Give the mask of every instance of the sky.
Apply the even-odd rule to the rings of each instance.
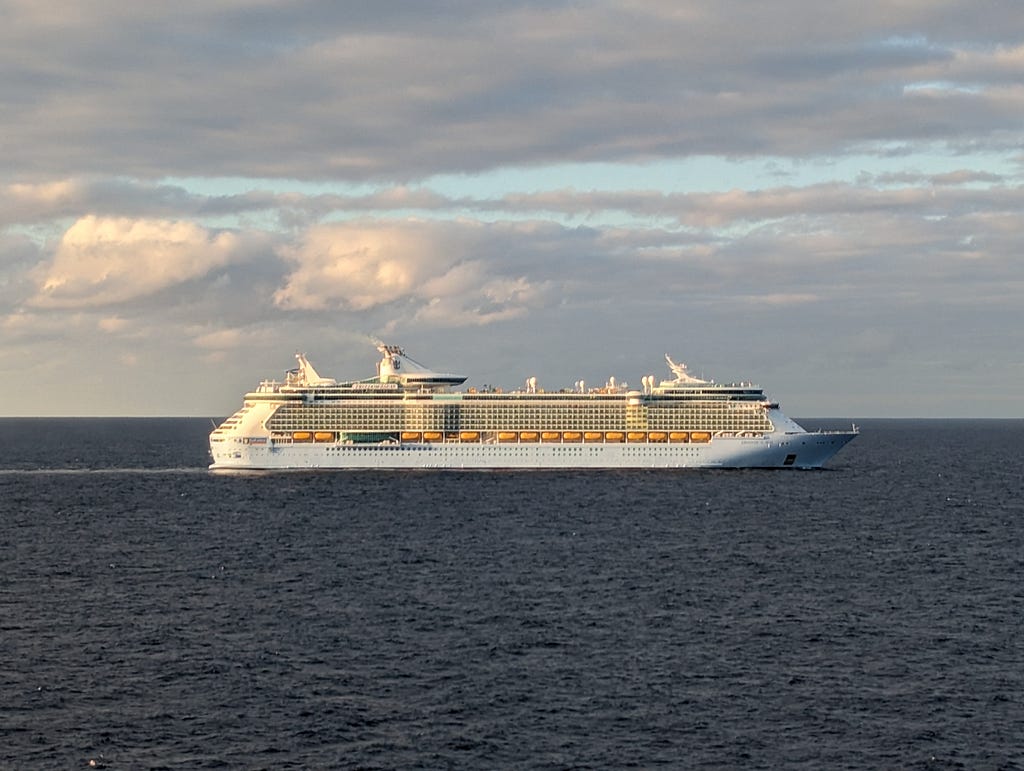
[[[377,340],[400,345],[418,362],[469,376],[467,384],[515,387],[534,375],[541,389],[669,376],[664,353],[710,379],[758,382],[792,416],[883,417],[1024,417],[1024,17],[1018,0],[856,0],[543,2],[182,0],[171,3],[0,1],[0,415],[228,416],[260,379],[280,377],[303,350],[321,373],[343,379],[373,375]]]

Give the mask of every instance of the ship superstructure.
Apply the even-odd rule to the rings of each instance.
[[[601,387],[588,387],[582,380],[558,392],[538,389],[536,378],[528,378],[522,388],[508,392],[494,388],[455,390],[467,377],[433,370],[411,359],[399,346],[380,344],[376,376],[345,382],[321,376],[303,354],[297,354],[298,367],[287,372],[283,381],[264,381],[244,398],[242,407],[213,431],[209,438],[214,470],[331,468],[371,468],[774,467],[817,468],[823,464],[856,435],[856,431],[809,432],[784,415],[777,404],[766,398],[762,389],[750,383],[720,384],[694,377],[666,355],[673,378],[659,381],[645,375],[638,390],[611,379]]]

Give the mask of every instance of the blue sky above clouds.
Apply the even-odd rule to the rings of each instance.
[[[184,2],[133,6],[95,0],[64,7],[10,0],[0,32],[0,390],[8,415],[224,415],[261,378],[279,375],[303,349],[325,374],[361,377],[374,371],[373,337],[403,344],[418,360],[470,375],[470,384],[516,385],[532,374],[547,388],[662,373],[665,352],[716,379],[756,380],[797,416],[1022,416],[1019,384],[1024,376],[1024,128],[1024,19],[1015,2],[742,2],[488,3]]]

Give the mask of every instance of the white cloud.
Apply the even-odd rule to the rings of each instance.
[[[298,245],[283,251],[283,255],[295,267],[273,299],[284,310],[323,311],[329,310],[364,311],[392,303],[413,303],[415,318],[450,325],[481,324],[516,317],[540,300],[548,283],[513,274],[517,263],[505,261],[488,246],[489,237],[499,237],[502,229],[466,221],[442,223],[414,220],[326,224],[309,229]]]
[[[37,293],[30,301],[32,305],[50,307],[93,307],[113,304],[146,296],[183,282],[200,277],[237,259],[238,238],[230,233],[212,233],[191,222],[86,216],[76,221],[63,235],[49,264],[43,265]]]
[[[285,286],[274,295],[276,304],[285,309],[316,310],[335,308],[363,310],[413,294],[424,281],[451,268],[459,257],[442,249],[434,231],[422,222],[323,225],[310,229],[297,247],[283,250],[283,256],[296,265]]]

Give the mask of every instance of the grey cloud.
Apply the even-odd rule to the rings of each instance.
[[[34,240],[23,234],[4,233],[0,230],[0,317],[16,312],[24,302],[35,290],[33,274],[42,257],[41,249]]]
[[[941,329],[944,344],[966,346],[979,356],[996,345],[977,318],[982,297],[986,316],[1015,318],[1024,282],[1015,251],[1023,236],[1019,216],[982,211],[934,220],[876,206],[854,214],[793,218],[782,228],[775,222],[729,235],[651,227],[569,227],[549,222],[420,222],[409,243],[436,241],[444,250],[461,249],[453,264],[475,265],[472,281],[464,282],[448,267],[416,284],[404,285],[372,306],[354,310],[333,306],[329,311],[275,306],[274,295],[286,282],[295,264],[280,259],[261,234],[237,234],[252,252],[246,262],[228,264],[172,288],[100,309],[81,308],[71,319],[47,309],[13,310],[2,321],[21,347],[40,340],[86,343],[98,334],[125,357],[145,356],[143,341],[157,342],[179,369],[191,358],[219,356],[218,371],[246,374],[249,379],[275,373],[252,368],[275,365],[260,356],[301,345],[333,358],[349,356],[358,364],[367,353],[353,331],[398,339],[414,350],[458,357],[458,340],[466,341],[465,351],[480,351],[467,330],[486,321],[504,324],[503,334],[491,335],[489,356],[449,362],[473,373],[478,382],[505,383],[525,366],[551,384],[646,372],[670,341],[714,376],[749,377],[760,371],[792,399],[811,399],[806,383],[774,368],[784,344],[813,351],[834,345],[826,329],[880,329],[899,343],[917,334],[922,349],[936,350],[921,326]],[[573,347],[573,372],[565,372],[564,350]],[[933,319],[948,312],[960,320],[960,327]],[[861,367],[855,348],[842,366]],[[982,259],[971,239],[986,241]],[[381,219],[373,227],[386,230],[390,223]],[[146,362],[158,370],[168,363]],[[448,345],[437,342],[440,328]],[[427,284],[441,281],[435,293]]]
[[[927,174],[919,172],[906,171],[875,174],[862,174],[858,179],[858,184],[895,185],[921,185],[946,186],[963,185],[976,183],[987,184],[996,184],[1011,181],[1010,176],[966,169],[938,174]]]
[[[120,216],[167,216],[182,217],[200,214],[205,199],[194,195],[179,186],[150,184],[128,179],[104,177],[83,177],[39,183],[14,183],[0,186],[5,205],[0,211],[0,227],[15,225],[35,225],[90,214]]]
[[[964,169],[942,174],[904,172],[862,176],[857,184],[835,183],[707,193],[668,193],[654,190],[608,191],[551,190],[532,193],[509,193],[497,198],[449,197],[425,188],[387,187],[359,195],[317,194],[256,190],[236,195],[212,196],[189,193],[178,187],[125,182],[99,183],[72,181],[34,186],[8,186],[8,224],[43,224],[89,213],[172,219],[232,218],[259,213],[287,225],[286,232],[298,232],[331,216],[360,214],[380,216],[418,210],[446,220],[466,211],[499,216],[524,215],[533,219],[533,229],[541,228],[548,217],[583,218],[614,213],[668,226],[675,223],[693,233],[709,231],[703,238],[718,238],[714,231],[726,227],[774,220],[807,221],[811,218],[840,217],[867,212],[902,212],[907,218],[961,217],[978,212],[1019,212],[1024,206],[1024,188],[1009,185],[1007,176]]]
[[[1006,383],[1019,374],[1024,286],[1020,129],[1024,20],[1015,2],[945,3],[838,2],[422,3],[255,3],[184,0],[171,6],[93,1],[61,7],[13,0],[0,31],[0,151],[3,155],[0,216],[0,366],[9,372],[42,339],[49,354],[93,384],[105,366],[139,366],[125,381],[145,392],[177,383],[161,410],[199,411],[226,387],[224,410],[284,351],[302,346],[368,366],[365,335],[386,336],[486,382],[507,383],[509,373],[535,374],[552,383],[643,373],[668,348],[718,377],[763,375],[774,389],[812,410],[837,394],[876,394],[880,377],[939,387],[954,363],[991,365]],[[699,193],[664,181],[645,190],[561,188],[445,195],[415,182],[439,173],[553,165],[571,161],[650,161],[706,153],[823,159],[854,151],[893,162],[850,183],[836,180],[733,190],[702,180]],[[200,259],[148,284],[91,282],[89,267],[69,253],[55,277],[53,259],[67,230],[85,218],[193,223],[209,238],[231,234],[230,258]],[[349,226],[358,219],[383,234],[404,228],[412,233],[375,264],[360,258]],[[46,279],[77,279],[73,308],[30,304]],[[261,179],[222,196],[167,179],[220,176]],[[934,150],[964,153],[956,171],[913,170],[904,158]],[[156,273],[167,261],[126,248],[115,267],[123,275],[142,265]],[[39,369],[40,403],[61,399],[67,374]],[[404,273],[383,292],[379,266]],[[306,193],[312,180],[341,183],[321,194]],[[307,249],[310,232],[327,232],[322,250]],[[334,276],[330,258],[333,248],[348,260]],[[378,187],[357,193],[343,183],[368,180]],[[101,400],[104,388],[75,390]],[[291,285],[292,302],[274,302]],[[112,395],[108,410],[128,403]]]
[[[848,149],[865,143],[992,138],[1019,125],[1019,108],[1010,95],[983,92],[928,99],[901,93],[907,83],[964,77],[980,87],[1020,75],[1019,58],[983,55],[1024,37],[1021,15],[996,1],[971,4],[971,14],[930,4],[893,9],[890,3],[689,4],[575,5],[508,4],[461,7],[454,4],[310,5],[255,8],[226,3],[125,6],[94,2],[63,18],[19,3],[0,35],[2,132],[9,173],[22,178],[111,173],[138,177],[197,175],[410,180],[445,171],[474,171],[516,163],[653,158],[686,152],[803,154]]]

